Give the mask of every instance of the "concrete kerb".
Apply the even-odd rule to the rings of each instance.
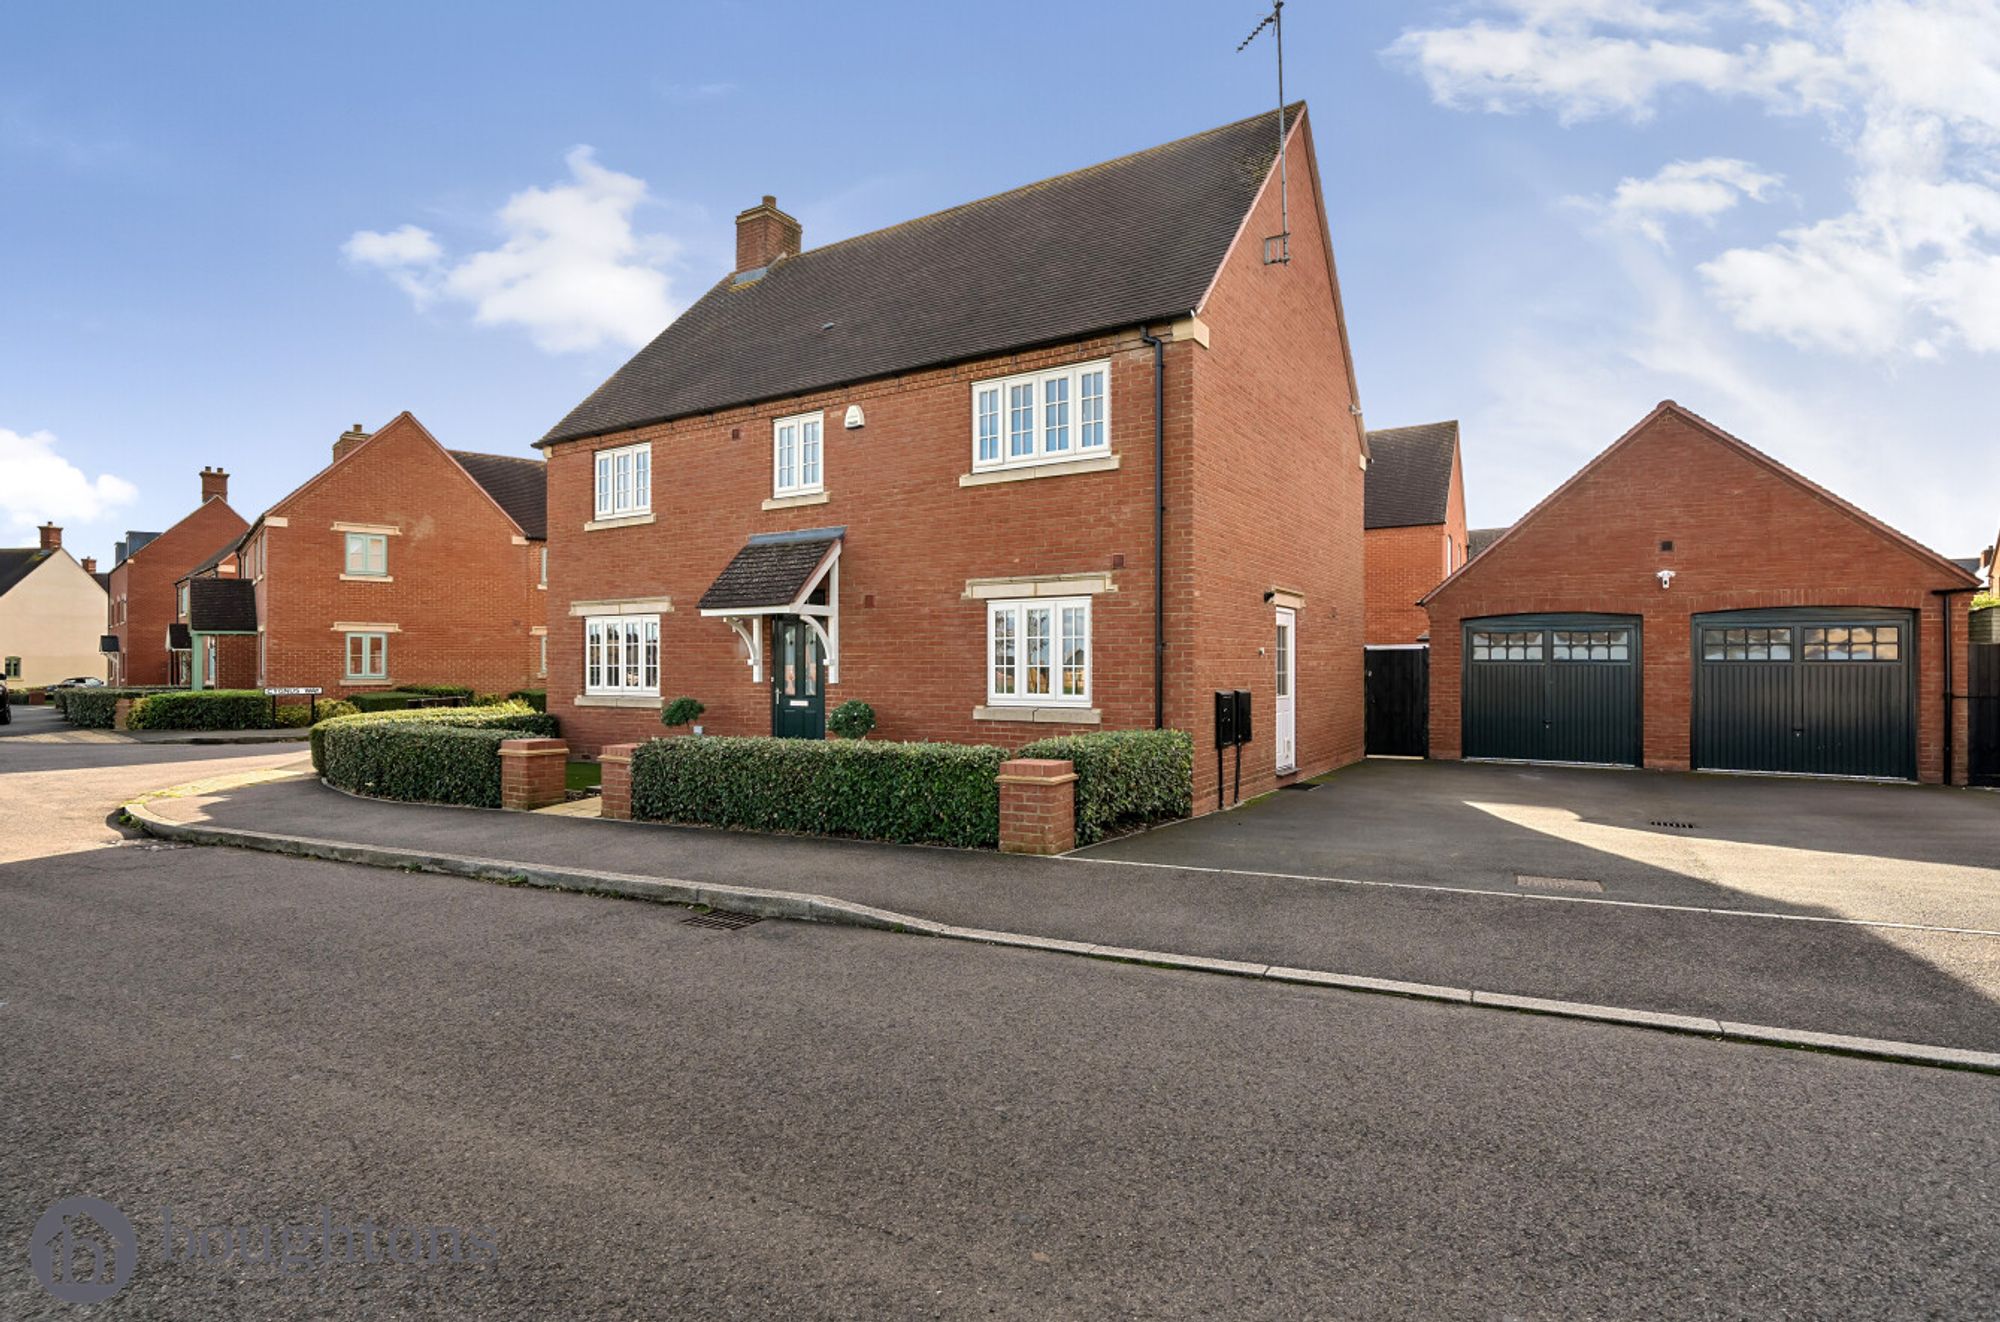
[[[1594,1022],[1761,1045],[2000,1075],[2000,1053],[1806,1031],[1673,1014],[1442,986],[954,926],[826,896],[420,851],[172,821],[154,813],[142,798],[124,806],[124,813],[149,835],[196,844],[250,848],[287,855],[704,908],[725,909],[766,917],[838,924],[1183,971],[1406,998],[1444,1004]]]

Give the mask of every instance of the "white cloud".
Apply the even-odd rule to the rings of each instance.
[[[357,231],[342,248],[350,262],[384,271],[422,308],[442,300],[465,304],[478,324],[521,327],[547,352],[591,351],[608,342],[635,348],[653,338],[677,313],[665,267],[680,253],[680,243],[663,235],[645,235],[634,230],[634,214],[651,200],[645,180],[598,165],[592,148],[580,145],[566,155],[570,181],[545,188],[528,188],[511,197],[495,218],[504,237],[499,246],[451,261],[430,232],[408,223],[391,232]]]
[[[57,452],[57,438],[46,430],[24,434],[0,427],[0,473],[6,473],[6,482],[0,482],[0,515],[5,517],[9,538],[33,535],[33,530],[45,521],[60,525],[92,522],[136,501],[138,489],[125,479],[107,473],[91,478]]]
[[[1621,181],[1603,209],[1614,223],[1630,226],[1663,246],[1667,243],[1665,219],[1677,216],[1710,222],[1745,199],[1763,201],[1768,191],[1783,182],[1778,176],[1763,173],[1747,162],[1730,158],[1707,158],[1702,160],[1673,162],[1648,179],[1628,177]]]
[[[1387,52],[1419,73],[1440,105],[1504,112],[1548,108],[1564,123],[1613,116],[1645,121],[1672,95],[1749,99],[1775,114],[1823,116],[1829,140],[1852,159],[1849,209],[1780,232],[1763,244],[1729,249],[1698,267],[1712,297],[1743,330],[1780,337],[1800,347],[1876,357],[1932,357],[1951,347],[2000,352],[1993,269],[2000,256],[2000,0],[1754,0],[1748,5],[1654,4],[1639,0],[1490,0],[1488,18],[1407,32]],[[1608,209],[1664,242],[1663,213],[1711,217],[1760,192],[1739,177],[1669,178],[1671,166],[1649,181],[1625,180]]]

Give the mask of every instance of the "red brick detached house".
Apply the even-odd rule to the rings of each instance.
[[[1963,702],[1947,726],[1946,675],[1964,688],[1971,574],[1671,401],[1662,404],[1425,599],[1432,623],[1431,755],[1910,779],[1965,781],[1967,736]]]
[[[544,465],[536,459],[447,450],[407,411],[372,435],[358,427],[340,436],[328,466],[261,515],[236,548],[260,636],[261,685],[319,687],[332,696],[411,683],[452,683],[499,693],[540,686],[545,644]],[[217,600],[218,626],[240,618],[240,601]]]
[[[1291,234],[1283,239],[1276,112],[823,248],[802,250],[800,226],[769,198],[738,217],[738,267],[547,435],[552,562],[549,708],[581,749],[657,735],[662,699],[698,697],[709,733],[820,737],[827,711],[853,697],[876,708],[879,738],[1020,744],[1051,734],[1167,725],[1196,733],[1197,807],[1214,805],[1213,690],[1254,693],[1254,740],[1243,752],[1244,795],[1361,757],[1361,501],[1365,449],[1307,115],[1299,105],[1285,114]]]
[[[104,641],[109,682],[114,685],[165,686],[180,682],[170,644],[171,626],[179,621],[176,585],[181,578],[234,543],[248,525],[227,503],[228,473],[219,468],[201,470],[201,500],[196,509],[161,534],[131,532],[118,546],[116,561],[107,578],[107,621]]]
[[[1366,640],[1370,646],[1410,646],[1428,638],[1429,618],[1419,600],[1469,558],[1459,424],[1453,421],[1369,432],[1370,461],[1365,484],[1365,554],[1367,605]]]
[[[239,539],[227,545],[176,583],[177,617],[169,635],[175,684],[196,688],[248,688],[258,685],[258,627],[254,585],[240,575]]]

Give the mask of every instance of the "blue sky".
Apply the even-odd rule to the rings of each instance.
[[[1243,117],[1273,100],[1269,49],[1234,50],[1262,12],[1256,0],[1073,4],[621,3],[291,6],[192,2],[0,8],[0,544],[21,544],[44,517],[64,523],[72,550],[105,556],[124,528],[164,528],[192,506],[202,464],[232,471],[232,503],[249,516],[318,468],[339,431],[411,409],[450,446],[519,453],[731,263],[733,213],[773,192],[819,244]],[[1473,523],[1507,523],[1664,397],[1676,398],[1950,555],[1974,554],[2000,528],[2000,448],[1990,432],[2000,395],[2000,0],[1493,0],[1451,4],[1294,0],[1286,8],[1288,93],[1310,102],[1369,425],[1463,419]]]

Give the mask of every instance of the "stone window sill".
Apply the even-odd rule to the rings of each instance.
[[[614,517],[587,521],[584,526],[584,531],[594,531],[626,527],[648,525],[655,522],[656,516],[650,513]]]
[[[1120,467],[1120,458],[1116,453],[1072,460],[979,471],[963,474],[958,480],[961,488],[1115,470]]]
[[[659,708],[661,701],[658,695],[598,695],[587,694],[574,697],[574,706],[584,707],[629,708],[634,709]]]
[[[342,573],[338,576],[340,581],[347,582],[390,583],[395,581],[392,575],[373,575]]]
[[[770,498],[763,501],[761,508],[766,511],[786,509],[826,504],[830,498],[826,492],[816,492]]]
[[[344,687],[393,689],[396,681],[386,678],[363,678],[344,676],[341,682]]]
[[[1101,709],[1060,706],[1038,706],[983,705],[973,708],[973,719],[979,721],[1090,725],[1102,724]]]

